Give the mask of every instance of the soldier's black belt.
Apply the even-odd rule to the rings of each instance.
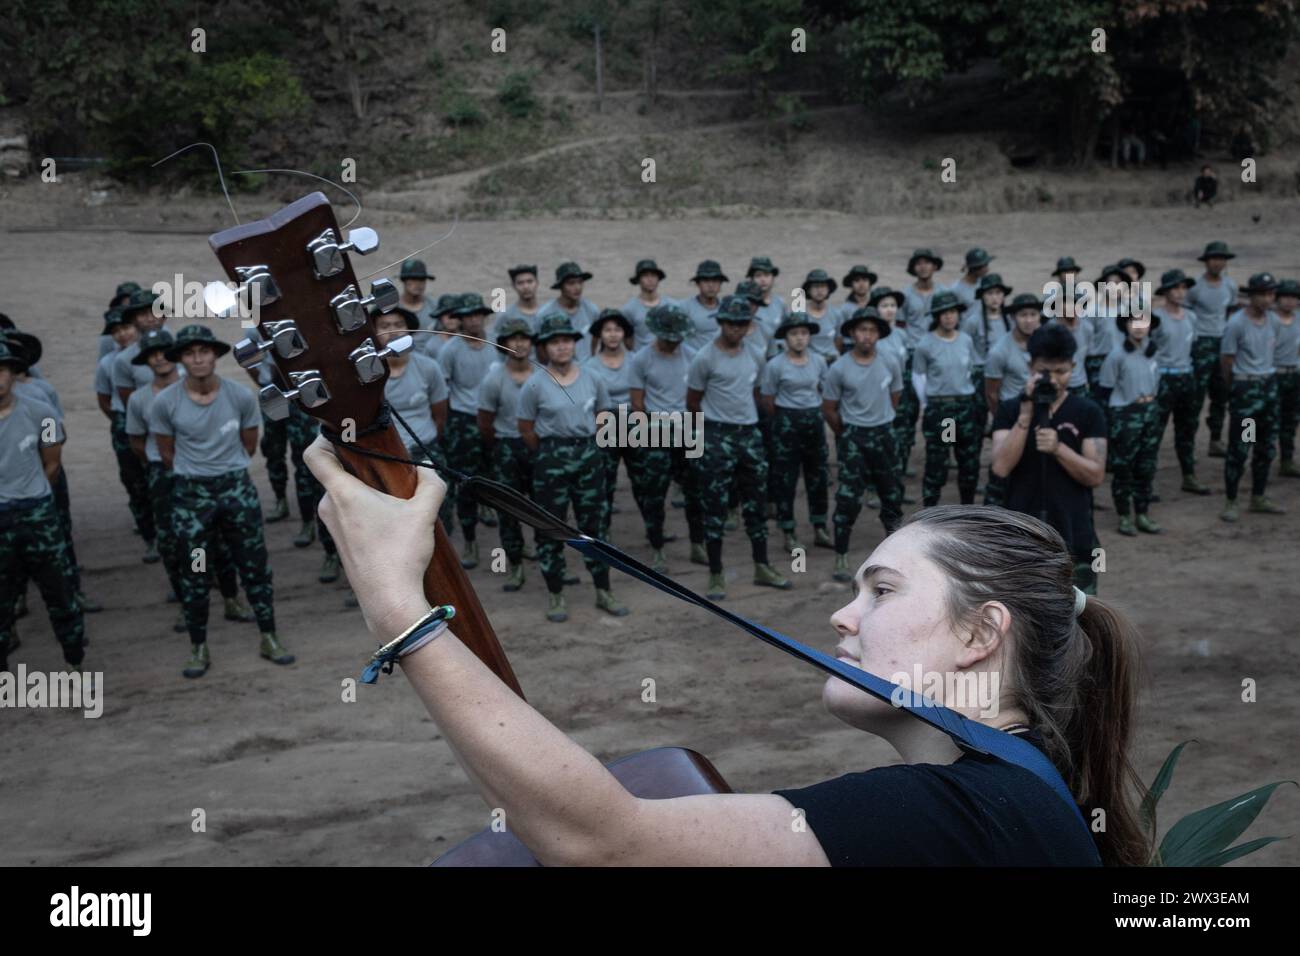
[[[4,502],[0,502],[0,514],[16,514],[34,510],[46,502],[54,500],[52,494]]]

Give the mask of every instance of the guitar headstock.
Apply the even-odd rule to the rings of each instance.
[[[219,303],[218,312],[252,309],[258,319],[257,334],[236,344],[234,356],[246,368],[254,368],[269,356],[278,372],[275,383],[262,388],[259,397],[264,411],[274,420],[288,416],[290,400],[337,432],[350,418],[360,430],[374,421],[382,408],[388,372],[384,358],[411,348],[411,336],[403,336],[384,347],[374,340],[373,314],[389,311],[398,304],[398,289],[386,278],[372,283],[370,296],[363,295],[347,253],[369,254],[378,248],[378,236],[371,228],[352,229],[345,239],[327,197],[316,191],[277,211],[270,217],[210,235],[208,242],[238,291]]]

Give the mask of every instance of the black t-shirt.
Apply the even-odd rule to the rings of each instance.
[[[1005,508],[1042,518],[1041,509],[1046,508],[1045,520],[1060,533],[1076,562],[1091,562],[1096,539],[1092,516],[1092,490],[1073,479],[1056,458],[1038,452],[1032,432],[1027,436],[1021,459],[1006,480]],[[1085,438],[1108,438],[1107,425],[1101,408],[1089,398],[1071,395],[1064,400],[1050,420],[1050,425],[1056,429],[1061,442],[1081,455]],[[1021,399],[1017,396],[1000,402],[994,414],[992,430],[1013,429],[1019,416]],[[1040,476],[1043,459],[1047,463]]]
[[[1101,864],[1090,833],[1057,793],[1031,772],[992,757],[966,753],[950,765],[904,764],[849,774],[804,788],[773,791],[804,812],[805,821],[819,841],[832,866],[1093,866]],[[1041,747],[1039,737],[1028,732],[1021,737]]]

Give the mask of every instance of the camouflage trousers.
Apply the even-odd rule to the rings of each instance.
[[[6,658],[14,632],[15,603],[25,589],[27,579],[35,581],[46,605],[53,632],[62,647],[65,661],[73,665],[80,664],[83,658],[84,625],[82,612],[75,596],[66,541],[53,495],[0,505],[0,662]]]
[[[182,593],[180,554],[173,526],[172,514],[173,510],[174,476],[161,462],[149,462],[147,466],[148,487],[152,512],[157,532],[157,544],[165,574],[174,593],[179,597]],[[220,593],[225,597],[235,597],[238,592],[236,573],[224,538],[217,536],[213,542],[213,551],[207,556],[208,574],[217,580]]]
[[[602,539],[608,535],[608,506],[604,484],[605,474],[600,450],[593,436],[577,438],[540,438],[533,466],[533,496],[536,502],[562,520],[567,521],[570,505],[574,513],[572,524],[585,534]],[[563,589],[564,570],[563,543],[543,538],[537,545],[539,564],[549,592],[560,593]],[[597,588],[607,590],[609,586],[609,568],[604,563],[583,558]]]
[[[1108,433],[1109,437],[1108,458],[1113,463],[1112,486],[1112,499],[1118,515],[1125,518],[1132,510],[1144,515],[1148,510],[1156,468],[1162,421],[1159,407],[1155,401],[1109,408]]]
[[[482,436],[477,424],[477,416],[451,410],[448,414],[445,432],[440,435],[447,462],[452,468],[469,475],[479,474],[484,471],[484,452]],[[471,495],[459,495],[459,481],[449,481],[448,498],[452,500],[465,540],[470,541],[475,539],[478,516],[478,502]]]
[[[191,642],[202,643],[206,640],[209,585],[207,563],[216,559],[218,538],[224,543],[263,633],[275,631],[272,578],[264,537],[262,513],[256,488],[246,469],[207,478],[174,476],[172,521],[177,545],[181,587],[180,594]]]
[[[810,524],[823,527],[827,522],[828,504],[828,449],[825,434],[825,427],[820,408],[796,409],[777,407],[772,420],[772,449],[769,459],[769,489],[774,489],[778,527],[784,530],[793,530],[795,526],[794,506],[799,475],[802,471],[808,503]]]
[[[529,497],[534,494],[534,455],[521,438],[496,437],[490,452],[494,479]],[[523,560],[524,536],[520,522],[503,511],[498,511],[498,529],[502,547],[510,564],[517,565]],[[540,548],[540,539],[534,532],[534,546]]]
[[[1087,398],[1091,398],[1091,388],[1086,382],[1085,384],[1076,386],[1071,386],[1067,388],[1067,393],[1072,396]],[[1100,403],[1098,403],[1100,408]],[[1104,409],[1103,416],[1104,418]]]
[[[1209,405],[1205,419],[1211,440],[1220,440],[1230,398],[1227,384],[1222,372],[1220,350],[1222,337],[1198,336],[1193,343],[1192,358],[1197,389],[1197,402],[1198,412],[1208,393]]]
[[[1294,457],[1297,424],[1300,423],[1300,367],[1283,367],[1279,366],[1276,375],[1278,398],[1278,439],[1281,461],[1292,461]]]
[[[1182,474],[1186,476],[1194,473],[1196,461],[1194,450],[1194,445],[1199,409],[1199,399],[1194,372],[1183,373],[1163,373],[1160,377],[1157,394],[1159,420],[1158,440],[1162,439],[1171,415],[1174,423],[1174,441],[1176,453]]]
[[[957,481],[961,503],[972,504],[978,480],[980,452],[983,440],[983,426],[976,420],[974,404],[970,396],[945,396],[927,398],[922,427],[926,445],[926,460],[922,488],[923,505],[937,505],[948,476],[948,457],[950,448],[955,455],[957,464]]]
[[[887,535],[893,532],[901,521],[902,484],[897,473],[897,457],[894,446],[894,431],[891,424],[870,427],[845,424],[836,444],[836,456],[838,464],[837,483],[833,521],[835,551],[847,555],[852,529],[862,508],[864,494],[869,487],[876,487],[880,500],[880,519]]]
[[[909,350],[903,371],[903,387],[891,427],[894,437],[894,444],[896,456],[896,478],[902,483],[915,441],[917,424],[920,413],[920,402],[912,382],[912,355]]]
[[[971,380],[975,388],[975,392],[971,399],[975,409],[975,420],[979,424],[982,434],[989,421],[989,410],[985,393],[985,377],[984,366],[973,366],[971,372]]]
[[[663,549],[665,536],[665,501],[672,481],[676,481],[682,489],[690,541],[695,544],[704,543],[704,519],[697,472],[683,447],[636,448],[633,466],[630,470],[633,491],[644,525],[647,539],[654,550]]]
[[[295,493],[301,518],[305,521],[314,517],[316,506],[324,491],[304,462],[303,453],[319,433],[318,423],[296,404],[291,402],[289,417],[275,421],[263,415],[264,430],[260,443],[260,450],[265,460],[269,481],[277,499],[283,499],[286,495],[289,476],[285,458],[287,449],[293,462]]]
[[[1264,379],[1246,380],[1234,376],[1230,391],[1228,447],[1224,468],[1226,498],[1236,498],[1240,479],[1244,473],[1248,454],[1251,459],[1252,495],[1263,495],[1266,490],[1271,463],[1275,454],[1275,438],[1278,422],[1278,392],[1276,375],[1271,375]],[[1250,419],[1254,426],[1250,441],[1246,441],[1246,419]]]
[[[635,464],[634,449],[616,444],[600,448],[601,455],[605,471],[605,482],[607,502],[611,513],[615,495],[619,464],[622,462],[631,482],[635,482],[636,478],[634,474]]]
[[[136,528],[146,542],[154,541],[156,536],[148,495],[148,485],[144,464],[132,449],[125,428],[125,412],[112,412],[111,443],[118,465],[119,480],[128,493],[128,504]]]
[[[761,432],[757,424],[745,425],[712,422],[705,420],[704,425],[704,452],[694,463],[704,521],[705,542],[722,541],[733,484],[737,494],[746,532],[751,541],[765,546],[767,536],[766,519],[766,495],[768,476],[768,464],[764,451]]]

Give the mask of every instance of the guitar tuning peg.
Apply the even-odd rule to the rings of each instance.
[[[289,380],[295,387],[285,392],[273,384],[265,386],[259,390],[259,399],[261,406],[267,417],[273,420],[282,420],[289,415],[289,400],[297,398],[305,408],[315,408],[330,400],[330,394],[323,381],[318,370],[307,371],[288,373]]]
[[[347,242],[340,247],[341,251],[351,251],[361,255],[367,255],[379,249],[379,236],[373,228],[367,227],[359,227],[348,232]]]
[[[281,298],[281,292],[266,265],[255,265],[246,267],[236,267],[235,271],[241,280],[240,284],[232,291],[227,283],[215,282],[209,283],[204,290],[205,305],[210,313],[219,318],[228,318],[237,313],[258,319],[257,311],[261,305],[269,305]]]
[[[376,231],[368,227],[361,227],[348,232],[348,242],[340,243],[337,235],[332,228],[326,230],[307,244],[307,251],[311,257],[317,278],[326,278],[337,274],[345,268],[344,252],[355,252],[361,255],[366,255],[379,249],[379,239]]]
[[[404,353],[413,347],[414,339],[408,334],[395,339],[383,349],[377,351],[373,339],[368,339],[360,346],[352,351],[349,356],[357,372],[359,380],[364,384],[369,384],[382,378],[385,368],[382,359]]]
[[[371,284],[370,295],[362,304],[373,312],[385,313],[389,312],[398,305],[400,292],[391,280],[385,278],[377,280]]]
[[[271,337],[254,339],[250,337],[238,341],[234,348],[234,355],[238,363],[245,368],[251,368],[261,363],[263,353],[274,348],[276,354],[285,359],[294,358],[307,350],[307,343],[293,320],[281,320],[272,322],[263,322],[261,327]]]
[[[330,299],[330,306],[335,316],[340,332],[345,333],[362,328],[366,322],[367,314],[373,311],[384,312],[390,311],[397,305],[399,294],[397,288],[389,279],[379,279],[371,285],[371,296],[362,299],[356,286],[350,284],[344,291]]]
[[[278,421],[286,419],[290,414],[289,395],[273,384],[262,387],[259,391],[259,403],[263,412],[269,420]]]

